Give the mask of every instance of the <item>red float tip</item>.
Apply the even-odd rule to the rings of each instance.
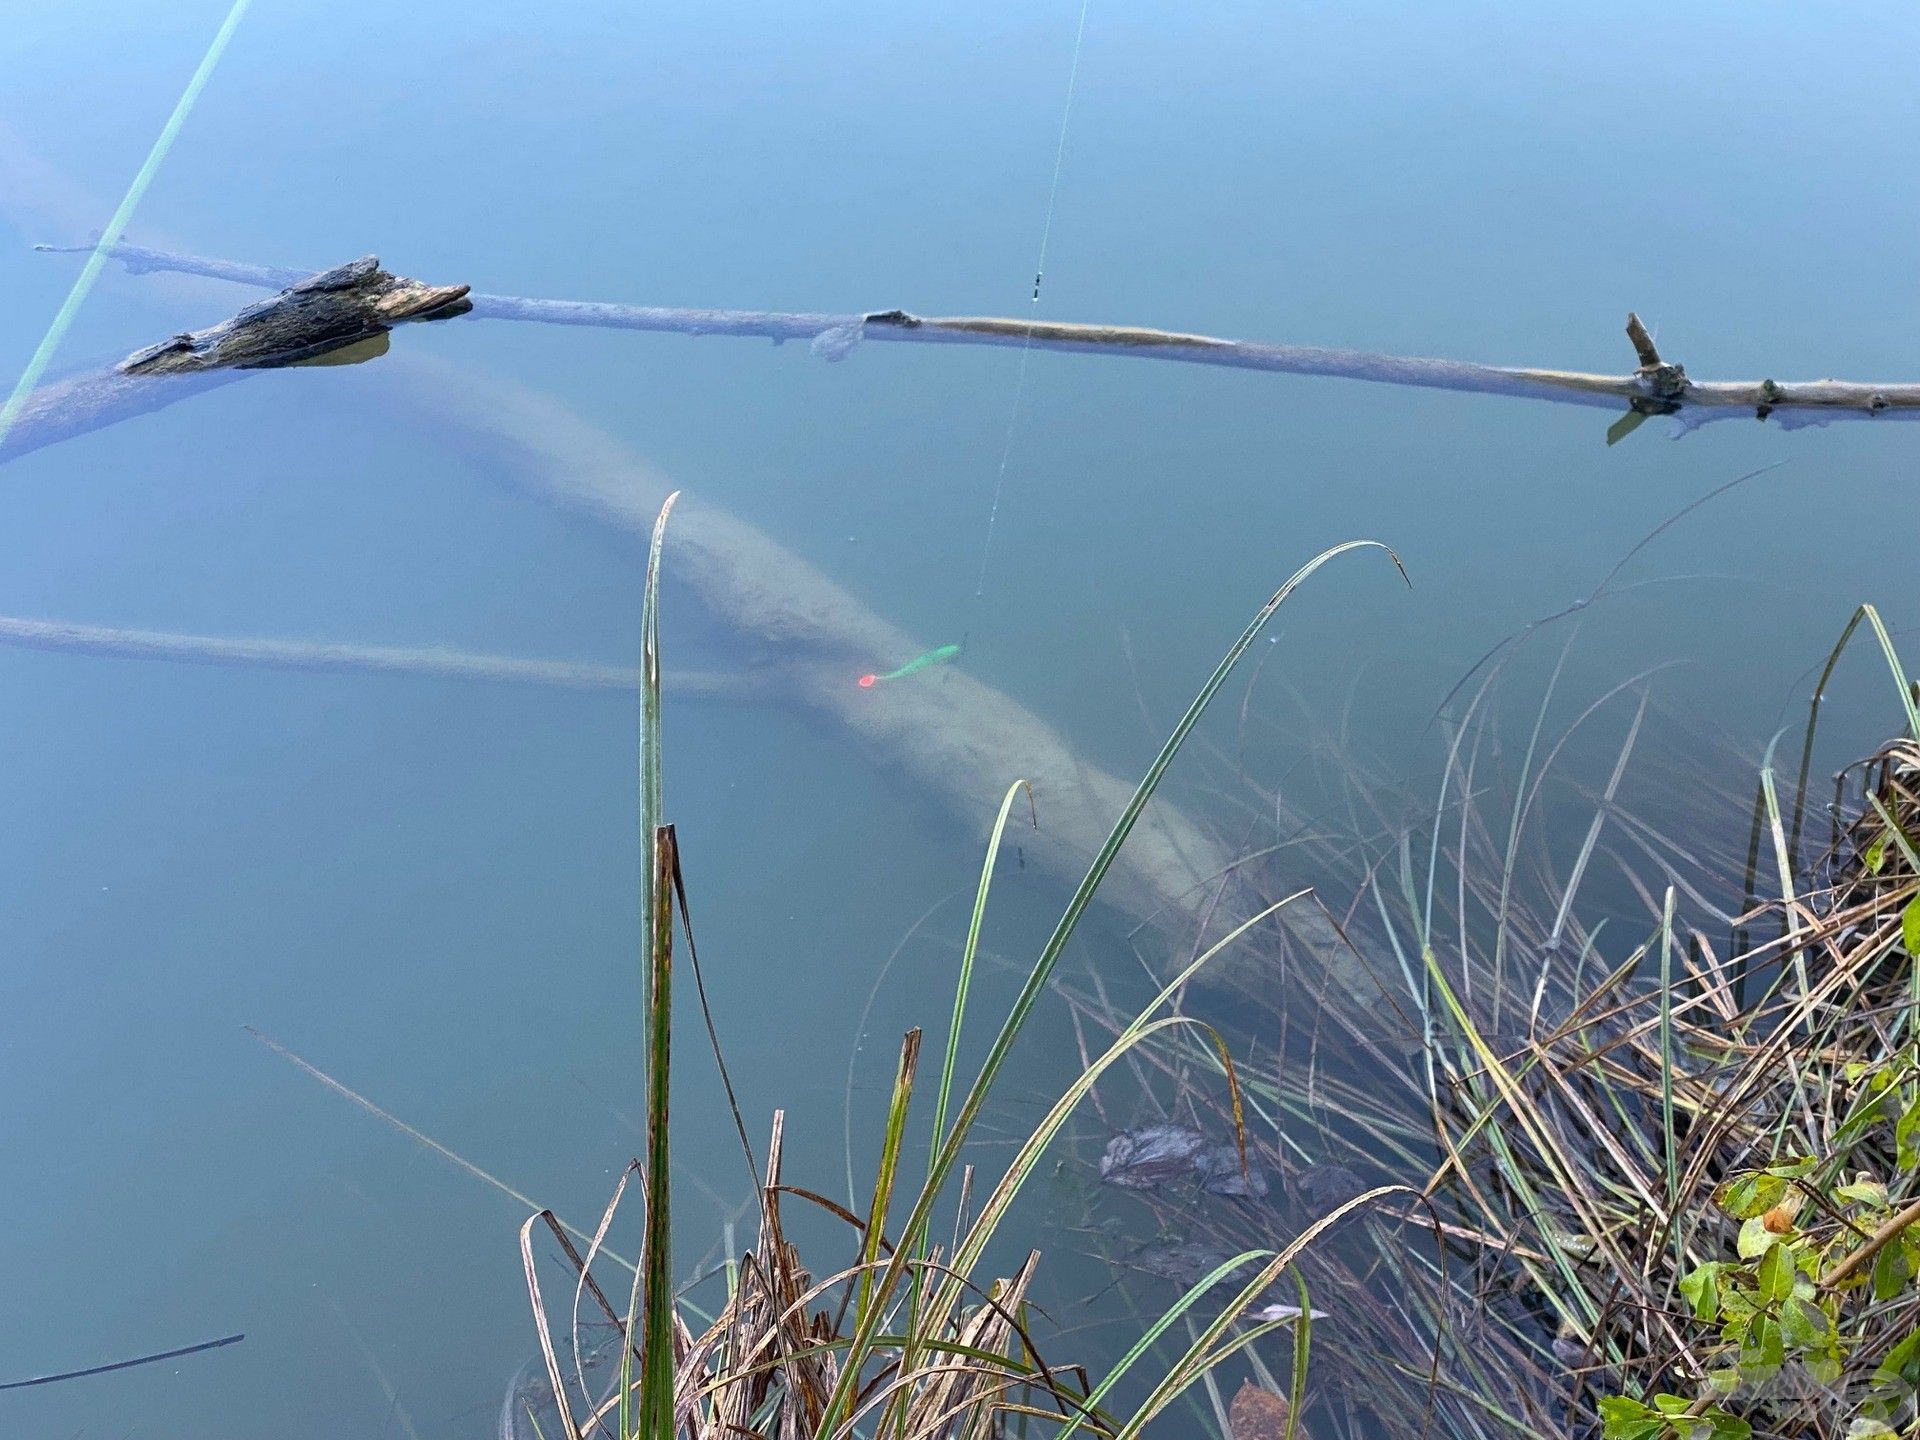
[[[869,673],[859,677],[857,684],[863,688],[871,688],[877,681],[877,675]]]

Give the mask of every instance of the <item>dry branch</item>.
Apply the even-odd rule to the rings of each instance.
[[[583,690],[638,692],[640,672],[633,668],[477,654],[438,647],[394,647],[250,637],[219,637],[0,616],[0,645],[67,653],[307,672],[359,672],[501,682]],[[662,677],[662,689],[679,700],[764,702],[773,688],[763,675],[671,671]]]
[[[851,314],[674,308],[477,294],[469,296],[474,317],[630,330],[807,341],[816,354],[838,361],[863,341],[1002,346],[1133,357],[1581,404],[1641,415],[1673,415],[1680,434],[1710,420],[1750,416],[1794,428],[1845,419],[1920,417],[1920,383],[1691,379],[1681,365],[1663,361],[1638,316],[1629,315],[1627,328],[1639,366],[1629,374],[1611,375],[1387,354],[1340,348],[1261,343],[1145,328],[985,317],[922,317],[897,309]],[[197,257],[119,244],[107,252],[134,272],[173,271],[274,288],[300,282],[304,272]]]

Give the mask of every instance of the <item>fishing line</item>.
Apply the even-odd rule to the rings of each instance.
[[[158,171],[252,0],[236,0],[104,230],[100,233],[80,273],[0,412],[0,443],[4,442],[27,398],[38,383],[106,264],[109,250],[119,242],[133,214]]]
[[[984,595],[998,513],[1026,394],[1033,325],[1039,304],[1050,236],[1054,220],[1090,0],[1082,0],[1067,84],[1051,182],[1039,246],[1030,305],[1030,318],[1020,350],[1016,385],[994,487],[975,594],[976,599]]]

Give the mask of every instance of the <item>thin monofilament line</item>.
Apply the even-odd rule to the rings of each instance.
[[[25,402],[39,382],[108,260],[109,251],[120,239],[210,77],[251,0],[235,0],[226,17],[106,227],[102,231],[69,292],[0,412],[0,444],[4,442]]]
[[[994,487],[976,589],[976,599],[984,595],[996,523],[1026,391],[1032,337],[1056,207],[1090,0],[1082,0],[1067,84],[1053,170],[1037,258],[1028,325],[1020,350],[1016,385]]]

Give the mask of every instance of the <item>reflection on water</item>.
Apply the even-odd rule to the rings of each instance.
[[[687,487],[686,531],[667,599],[668,802],[681,828],[715,1003],[753,1121],[786,1106],[797,1182],[835,1188],[844,1055],[864,1038],[852,1106],[878,1111],[897,1032],[944,1016],[964,902],[938,913],[860,1014],[901,934],[977,870],[979,816],[1037,755],[1041,822],[996,893],[990,947],[1017,964],[1055,918],[1066,857],[1086,847],[1244,618],[1297,563],[1340,539],[1377,535],[1405,557],[1415,591],[1363,565],[1316,578],[1189,753],[1078,965],[1123,1001],[1147,982],[1134,949],[1257,851],[1262,893],[1397,877],[1398,856],[1339,847],[1431,802],[1458,715],[1500,665],[1480,778],[1538,744],[1583,800],[1603,792],[1646,688],[1629,771],[1655,803],[1595,845],[1668,854],[1696,783],[1741,792],[1855,603],[1870,599],[1903,631],[1920,597],[1886,522],[1909,502],[1907,427],[1714,425],[1673,446],[1649,425],[1613,446],[1589,409],[1033,350],[985,596],[974,595],[1019,348],[873,343],[885,315],[1023,315],[1079,6],[928,12],[844,5],[776,43],[761,5],[655,13],[434,3],[397,13],[255,8],[141,204],[128,238],[158,248],[296,268],[377,249],[398,274],[457,277],[481,292],[811,316],[789,344],[480,321],[412,328],[383,359],[179,382],[168,403],[11,452],[0,633],[5,970],[0,970],[0,1136],[18,1174],[1,1381],[245,1330],[245,1346],[0,1397],[8,1433],[221,1433],[234,1413],[282,1435],[483,1433],[533,1341],[513,1234],[521,1211],[245,1043],[256,1023],[475,1163],[574,1220],[595,1215],[638,1138],[632,675],[643,528],[666,489]],[[1815,15],[1722,28],[1666,10],[1578,17],[1489,4],[1473,20],[1396,5],[1176,11],[1096,0],[1090,11],[1040,317],[1619,374],[1629,308],[1698,376],[1910,376],[1912,193],[1886,184],[1873,148],[1794,140],[1910,130],[1906,12]],[[24,366],[78,263],[28,249],[96,233],[218,23],[204,8],[96,3],[23,15],[7,32],[0,348]],[[228,282],[108,268],[54,360],[69,398],[156,337],[216,327],[259,295]],[[684,1251],[706,1250],[742,1193],[718,1087],[696,1078],[678,1094]],[[1830,691],[1821,763],[1863,752],[1891,723],[1881,676],[1849,661]],[[1634,73],[1693,163],[1621,165],[1619,74]],[[1076,1037],[1058,1006],[1020,1054],[1008,1128],[1061,1083]],[[1582,851],[1593,806],[1544,800],[1527,817],[1555,895]],[[1062,1234],[1041,1275],[1070,1301],[1102,1288],[1113,1246]],[[1113,1101],[1112,1124],[1051,1200],[1085,1199],[1106,1139],[1172,1120]],[[1645,910],[1601,854],[1581,887],[1594,915]],[[1266,1199],[1203,1190],[1211,1203],[1297,1212],[1296,1174],[1274,1162]],[[357,35],[437,62],[369,74]],[[964,635],[964,651],[891,684],[858,685]],[[1780,254],[1849,256],[1812,284]],[[1692,499],[1776,463],[1659,532]],[[310,94],[354,95],[314,125]]]

